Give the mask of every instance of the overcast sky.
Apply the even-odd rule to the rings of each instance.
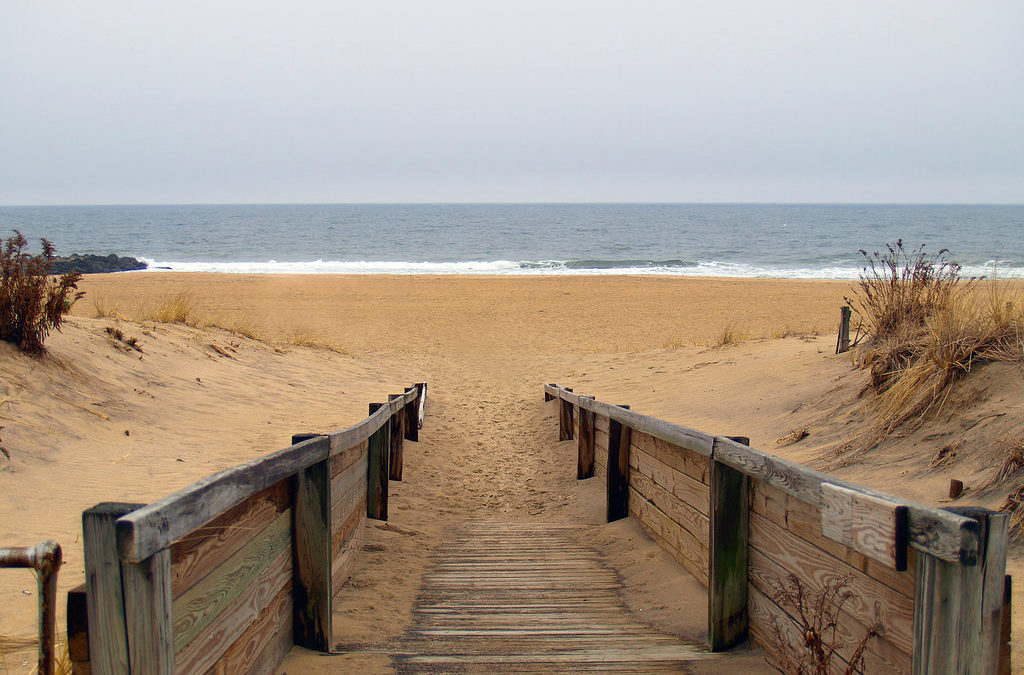
[[[467,2],[192,0],[174,2],[6,0],[0,8],[0,204],[535,201],[784,202],[1024,202],[1024,3],[1019,0],[751,1],[565,1]]]

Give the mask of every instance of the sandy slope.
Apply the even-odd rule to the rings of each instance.
[[[646,278],[256,277],[205,275],[136,274],[88,277],[73,325],[52,338],[49,357],[35,362],[0,344],[0,436],[12,459],[0,466],[0,542],[18,545],[56,537],[66,548],[62,590],[81,581],[80,511],[101,500],[151,500],[224,467],[283,446],[292,432],[340,429],[365,415],[367,404],[418,380],[430,382],[429,419],[419,444],[407,444],[406,482],[393,487],[391,523],[368,531],[365,558],[389,561],[357,573],[335,607],[340,641],[361,646],[360,654],[326,659],[309,655],[293,669],[350,667],[353,660],[387,673],[386,659],[374,653],[403,631],[426,558],[451,524],[482,516],[595,523],[592,542],[630,583],[632,609],[661,629],[697,638],[702,630],[703,597],[636,529],[627,524],[600,525],[599,487],[574,479],[574,444],[557,442],[551,407],[542,404],[541,383],[558,382],[605,400],[711,432],[750,435],[755,446],[817,466],[833,465],[845,478],[938,504],[952,475],[976,486],[990,471],[997,438],[1022,433],[1020,375],[992,365],[968,384],[984,392],[913,434],[887,443],[844,468],[833,450],[871,427],[871,406],[857,397],[865,377],[834,353],[834,336],[754,339],[830,330],[848,283]],[[139,316],[179,290],[191,291],[198,318],[261,333],[266,343],[218,330],[90,318],[95,306]],[[35,599],[20,592],[35,586],[27,572],[0,573],[0,624],[5,634],[31,634]],[[941,447],[958,443],[959,452],[948,466],[928,472],[928,464]],[[142,354],[126,349],[105,333],[108,326],[141,340]],[[296,336],[339,346],[351,353],[284,345]],[[751,338],[737,345],[711,348],[727,328]],[[805,427],[811,435],[795,445],[778,446],[775,439]],[[1006,488],[981,496],[987,506],[997,505]]]

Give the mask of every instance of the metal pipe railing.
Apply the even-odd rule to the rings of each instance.
[[[37,571],[37,576],[39,603],[39,624],[38,673],[42,675],[53,675],[55,671],[56,612],[57,590],[57,575],[62,562],[62,549],[57,542],[47,540],[33,547],[0,547],[0,568],[30,568]]]

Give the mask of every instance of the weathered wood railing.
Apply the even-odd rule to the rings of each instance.
[[[747,439],[707,434],[585,397],[556,385],[545,385],[545,399],[557,401],[560,440],[578,439],[578,477],[598,476],[606,480],[608,521],[631,516],[692,575],[708,588],[708,642],[713,650],[725,650],[750,638],[772,654],[779,648],[775,627],[795,645],[802,644],[803,631],[792,610],[776,602],[776,590],[792,574],[808,592],[821,592],[826,583],[844,582],[852,595],[839,614],[837,637],[849,646],[837,652],[845,667],[854,646],[876,622],[882,626],[880,637],[871,640],[864,655],[865,673],[979,673],[1008,672],[1008,638],[999,620],[1004,609],[1007,515],[981,508],[937,509],[877,492],[748,447]]]
[[[37,577],[38,613],[38,630],[39,634],[37,668],[38,675],[53,675],[56,668],[55,647],[56,625],[57,578],[59,569],[62,564],[62,550],[58,542],[48,540],[31,547],[0,547],[0,568],[27,568],[35,571]]]
[[[427,385],[419,384],[383,403],[370,405],[370,415],[354,426],[329,434],[296,434],[290,447],[218,473],[148,505],[103,503],[83,513],[89,660],[93,673],[272,673],[293,644],[329,652],[332,638],[332,599],[354,569],[362,528],[367,518],[387,519],[389,478],[401,479],[402,439],[417,440]]]

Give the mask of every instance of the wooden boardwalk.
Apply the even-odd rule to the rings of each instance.
[[[620,583],[615,573],[602,564],[595,552],[574,542],[570,532],[578,526],[534,523],[475,522],[462,527],[438,552],[434,568],[427,573],[415,607],[412,627],[393,653],[399,673],[687,672],[687,664],[710,656],[703,647],[687,644],[677,637],[661,634],[634,620],[622,600]]]

